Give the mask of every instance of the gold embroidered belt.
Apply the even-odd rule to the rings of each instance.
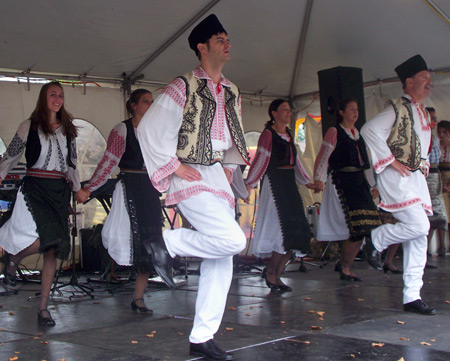
[[[440,163],[439,164],[439,169],[442,171],[450,171],[450,163],[448,162],[442,162]]]
[[[145,169],[127,169],[121,168],[120,171],[120,173],[126,173],[143,174],[147,174],[147,170]]]
[[[430,164],[429,173],[439,173],[439,169],[438,166],[440,165],[436,164]]]
[[[360,171],[363,169],[361,168],[352,166],[349,166],[345,167],[337,169],[338,171],[347,172],[355,172]]]

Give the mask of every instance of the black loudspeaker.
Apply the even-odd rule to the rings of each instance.
[[[99,224],[91,228],[86,228],[80,229],[80,234],[82,246],[82,261],[83,266],[82,269],[87,272],[103,272],[108,264],[109,258],[107,251],[103,246],[101,238],[101,232],[104,224]]]
[[[365,109],[363,85],[362,69],[351,67],[337,67],[318,71],[320,99],[320,104],[322,120],[322,132],[324,136],[329,127],[336,126],[335,111],[341,99],[350,97],[358,99],[359,117],[356,126],[359,130],[365,122]]]

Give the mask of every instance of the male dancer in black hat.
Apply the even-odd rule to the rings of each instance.
[[[214,360],[232,360],[234,356],[223,351],[215,344],[213,337],[220,326],[232,277],[232,257],[246,246],[246,237],[235,220],[234,207],[234,196],[230,186],[233,172],[237,164],[249,164],[242,127],[239,89],[220,73],[230,57],[230,44],[227,33],[215,15],[210,15],[195,27],[189,37],[189,44],[200,60],[200,65],[192,71],[173,80],[144,116],[138,128],[138,136],[146,166],[153,185],[161,192],[167,190],[166,205],[175,204],[196,230],[182,228],[164,231],[163,240],[148,245],[159,258],[166,252],[155,248],[154,244],[165,246],[170,255],[203,257],[201,268],[193,329],[190,335],[190,353]]]
[[[403,85],[404,94],[401,98],[392,100],[386,109],[364,125],[360,131],[371,152],[374,170],[378,174],[377,183],[381,200],[379,207],[391,213],[399,222],[395,224],[383,224],[372,231],[372,244],[380,252],[395,243],[403,243],[404,284],[403,295],[404,311],[433,316],[436,312],[421,300],[420,292],[423,282],[422,278],[427,256],[427,236],[430,225],[427,214],[432,214],[432,207],[426,179],[429,167],[428,158],[431,142],[431,128],[430,117],[422,102],[430,93],[432,83],[429,70],[424,60],[419,54],[394,68]]]

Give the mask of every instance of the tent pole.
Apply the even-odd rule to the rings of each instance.
[[[424,0],[427,5],[435,12],[449,25],[450,25],[450,17],[432,0]]]
[[[306,7],[305,14],[301,31],[300,35],[299,44],[298,44],[294,70],[291,83],[289,95],[289,99],[292,101],[294,96],[296,85],[297,84],[303,56],[306,39],[308,29],[312,10],[313,0],[308,0]]]
[[[135,70],[131,73],[130,78],[132,78],[136,76],[152,62],[156,58],[170,46],[174,42],[189,28],[195,23],[206,13],[217,4],[220,0],[213,0],[201,10],[192,18],[184,25],[173,35],[158,49],[146,60]]]

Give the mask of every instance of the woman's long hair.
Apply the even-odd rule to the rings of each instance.
[[[130,96],[127,102],[126,103],[126,108],[129,115],[129,116],[133,117],[135,114],[135,112],[132,106],[132,104],[137,104],[139,101],[141,96],[148,93],[152,94],[150,90],[140,88],[133,91]]]
[[[39,125],[46,136],[53,134],[53,131],[50,127],[49,121],[50,122],[48,110],[47,99],[47,95],[48,89],[52,86],[57,86],[63,91],[62,85],[58,81],[53,81],[46,84],[41,88],[35,109],[30,116],[32,126],[36,129]],[[77,135],[77,130],[73,122],[73,117],[70,113],[66,111],[63,104],[59,110],[56,115],[57,119],[61,122],[63,133],[69,136],[70,139],[74,139]]]
[[[268,109],[268,113],[270,118],[270,120],[266,122],[265,126],[266,128],[273,125],[275,122],[275,120],[272,113],[273,111],[277,111],[280,105],[285,102],[289,102],[287,100],[279,98],[280,99],[276,99],[271,102]]]

